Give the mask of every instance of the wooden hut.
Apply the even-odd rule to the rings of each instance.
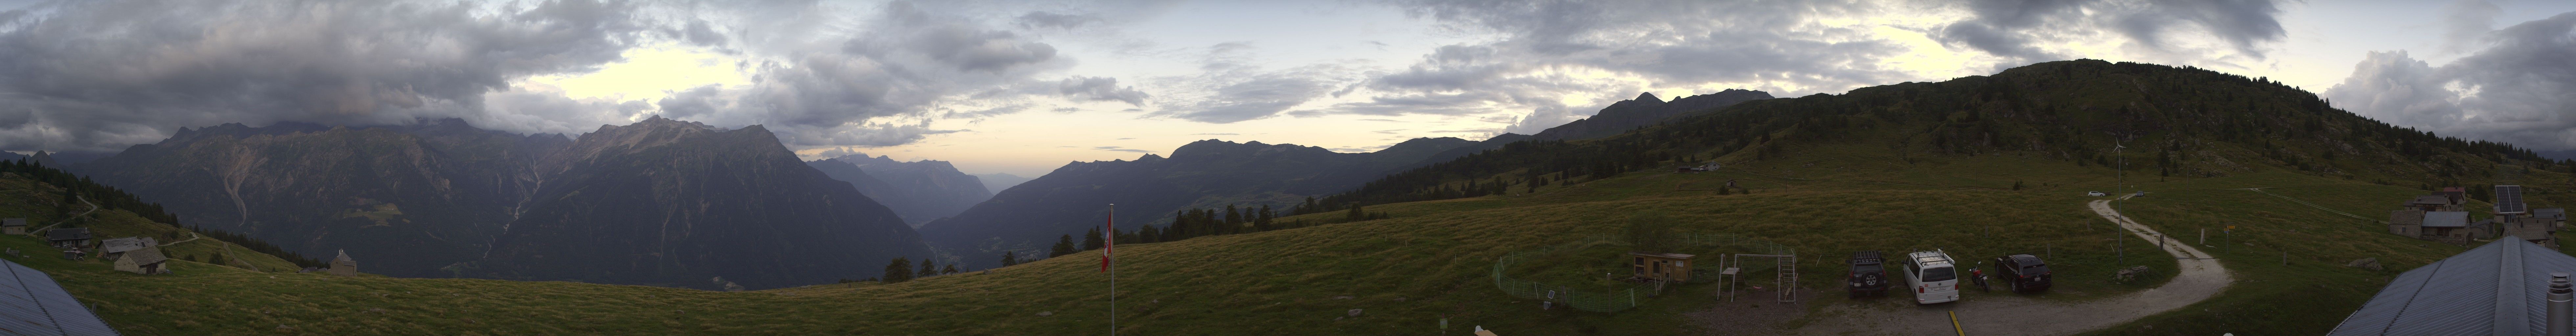
[[[2389,233],[2411,238],[2420,238],[2421,225],[2423,220],[2425,211],[2419,210],[2399,210],[2391,212],[2388,222]]]
[[[157,247],[145,247],[122,253],[124,257],[116,259],[114,266],[116,270],[148,275],[162,273],[168,259]]]
[[[29,228],[25,218],[8,218],[4,219],[0,219],[0,234],[17,235],[24,235],[28,233]]]
[[[1690,275],[1690,260],[1694,255],[1683,254],[1631,251],[1634,278],[1644,280],[1656,280],[1674,282],[1688,282]]]
[[[333,275],[344,276],[354,276],[358,275],[356,262],[348,256],[344,250],[339,250],[337,257],[330,261],[330,268],[329,273]]]
[[[52,229],[47,232],[48,240],[51,246],[58,248],[70,248],[88,245],[88,242],[91,238],[91,234],[87,228],[65,228],[61,229]]]
[[[2468,212],[2437,211],[2435,212],[2426,212],[2420,225],[2422,229],[2420,238],[2440,242],[2456,245],[2466,245],[2471,240],[2469,227]]]

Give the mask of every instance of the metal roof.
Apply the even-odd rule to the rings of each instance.
[[[2464,211],[2435,211],[2431,212],[2426,212],[2420,226],[2427,227],[2466,227],[2469,223],[2468,219],[2469,213]]]
[[[2515,238],[2500,240],[2403,273],[2331,331],[2327,335],[2542,335],[2545,328],[2546,283],[2550,272],[2576,272],[2576,257]]]
[[[5,219],[0,219],[0,227],[11,226],[27,226],[26,218],[7,218]]]
[[[2544,208],[2542,209],[2534,209],[2530,212],[2532,217],[2553,219],[2554,220],[2566,220],[2565,209],[2561,208]]]
[[[21,335],[118,335],[109,327],[44,273],[13,262],[0,260],[0,289],[0,334]]]
[[[126,237],[124,238],[115,238],[102,241],[104,252],[109,253],[117,253],[131,251],[157,245],[149,237]]]
[[[47,232],[49,239],[55,241],[78,240],[84,240],[92,238],[87,228],[63,228],[61,229],[52,229]]]

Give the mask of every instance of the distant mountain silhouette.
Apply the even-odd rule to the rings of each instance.
[[[882,156],[872,157],[859,154],[807,162],[834,179],[852,183],[862,193],[891,209],[908,223],[916,227],[931,220],[952,216],[975,204],[990,198],[992,194],[978,178],[958,171],[947,161],[925,160],[903,162]]]
[[[532,280],[563,280],[708,288],[724,287],[707,279],[718,277],[754,290],[823,283],[845,278],[861,278],[881,272],[885,262],[896,257],[924,258],[930,254],[915,232],[890,210],[802,162],[761,125],[729,130],[655,117],[629,126],[604,126],[539,162],[535,167],[544,184],[479,266],[502,277]]]
[[[1004,191],[954,217],[934,221],[919,228],[927,241],[977,268],[997,266],[1002,251],[1018,251],[1020,256],[1039,255],[1062,234],[1080,236],[1103,223],[1110,203],[1117,204],[1122,229],[1169,221],[1176,210],[1234,205],[1252,206],[1270,205],[1282,212],[1309,196],[1344,192],[1388,173],[1414,167],[1429,157],[1477,142],[1455,138],[1417,138],[1371,153],[1336,153],[1320,147],[1204,140],[1181,146],[1169,158],[1148,154],[1137,159],[1070,163],[1043,176]]]
[[[1009,188],[1026,182],[1034,178],[1024,177],[1006,173],[989,173],[987,174],[971,174],[978,178],[986,187],[990,191],[994,193],[998,193]]]

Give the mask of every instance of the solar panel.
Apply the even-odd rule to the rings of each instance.
[[[2526,213],[2528,209],[2523,200],[2522,187],[2517,185],[2499,185],[2494,187],[2496,200],[2495,212],[2499,214],[2519,214]]]
[[[19,335],[116,335],[115,331],[104,323],[44,273],[12,262],[0,261],[0,317],[0,333]]]

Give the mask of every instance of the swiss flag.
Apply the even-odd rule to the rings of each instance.
[[[1111,251],[1114,246],[1114,240],[1116,233],[1114,226],[1114,210],[1108,217],[1108,223],[1105,224],[1106,229],[1103,235],[1104,243],[1103,252],[1101,262],[1101,272],[1106,272],[1111,264]]]

